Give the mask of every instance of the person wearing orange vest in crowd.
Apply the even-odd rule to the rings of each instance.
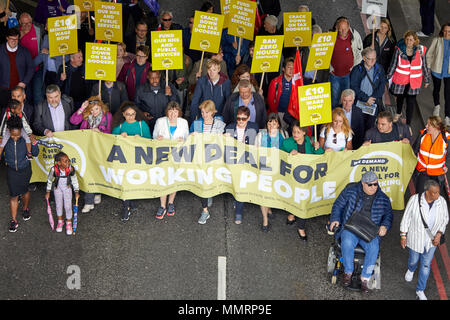
[[[416,153],[418,162],[417,162],[415,175],[416,177],[416,192],[420,193],[424,192],[424,185],[426,180],[431,179],[440,183],[441,187],[443,186],[444,176],[448,170],[446,163],[447,157],[448,141],[450,138],[450,133],[446,131],[442,119],[438,116],[431,116],[428,120],[425,129],[421,130],[420,134],[417,139],[414,145],[415,155]]]
[[[403,38],[397,44],[387,76],[390,84],[390,91],[396,96],[397,104],[397,110],[394,119],[395,123],[401,116],[403,106],[403,102],[406,97],[406,123],[410,126],[412,118],[414,107],[416,103],[416,97],[419,93],[423,81],[425,88],[430,84],[431,78],[431,74],[426,61],[426,52],[427,48],[423,45],[419,45],[419,40],[417,34],[410,30],[405,33]]]

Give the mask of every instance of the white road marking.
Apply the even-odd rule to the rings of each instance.
[[[226,300],[226,257],[220,256],[218,258],[218,292],[217,299],[220,300]]]

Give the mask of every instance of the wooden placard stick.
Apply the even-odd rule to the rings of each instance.
[[[168,85],[168,69],[166,69],[166,88]]]
[[[6,18],[7,18],[4,22],[4,25],[7,26],[8,19],[9,18],[7,12],[9,10],[10,0],[7,0],[7,2],[5,10]]]
[[[201,58],[198,72],[200,72],[201,74],[203,62],[204,56],[205,51],[202,51],[202,55]]]
[[[265,73],[264,71],[262,74],[260,85],[260,89],[261,89],[264,81],[264,77]]]

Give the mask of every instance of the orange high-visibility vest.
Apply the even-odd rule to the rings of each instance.
[[[423,134],[425,130],[422,130],[421,133],[420,144],[420,148],[417,157],[418,161],[416,167],[419,172],[424,172],[431,176],[436,176],[444,174],[443,168],[445,167],[446,156],[447,150],[447,142],[444,140],[443,135],[448,139],[450,138],[450,134],[446,131],[439,134],[433,144],[431,136],[429,133]]]
[[[411,89],[416,89],[421,87],[423,75],[422,72],[422,66],[423,66],[421,57],[425,55],[426,47],[420,45],[417,50],[411,62],[407,59],[403,59],[401,52],[398,57],[397,66],[392,78],[393,83],[403,85],[410,84]],[[398,48],[397,46],[397,50],[402,51]]]

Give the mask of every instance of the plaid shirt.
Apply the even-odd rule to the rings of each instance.
[[[390,67],[387,74],[387,79],[391,79],[397,67],[399,56],[400,54],[402,59],[409,60],[405,52],[404,52],[397,46],[394,54],[392,58]],[[431,74],[430,69],[427,67],[426,54],[421,55],[422,63],[422,71],[424,82],[425,84],[429,84],[431,80]],[[390,91],[394,94],[403,94],[407,85],[392,83],[390,86]],[[411,95],[418,95],[420,92],[420,88],[415,89],[411,89],[411,86],[406,94]],[[426,48],[423,46],[419,46],[415,51],[414,55],[420,54]]]

